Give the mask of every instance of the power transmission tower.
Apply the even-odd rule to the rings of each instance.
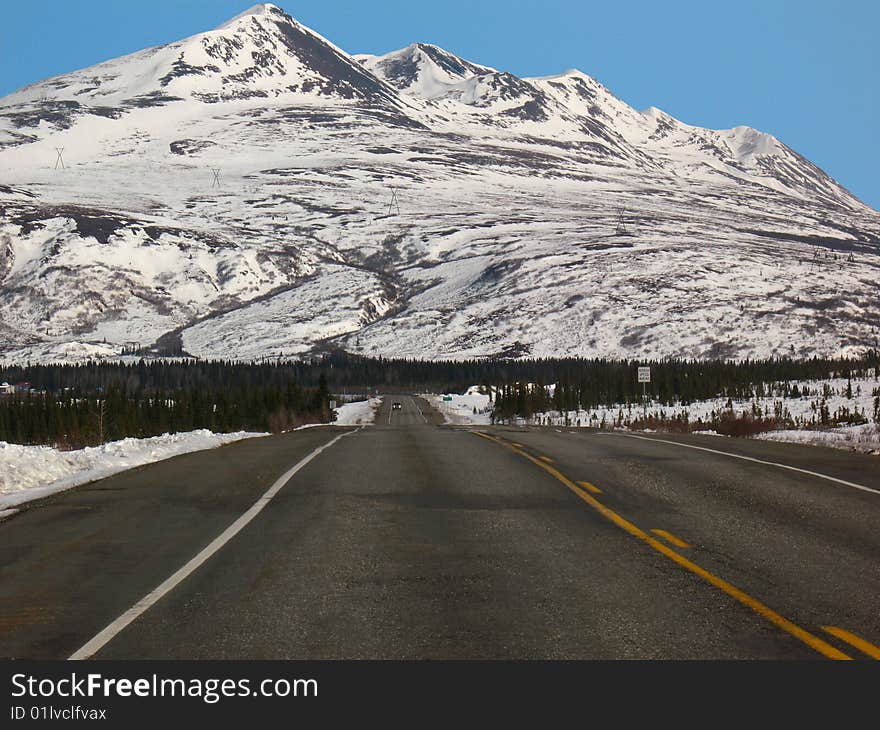
[[[62,169],[66,169],[63,159],[63,155],[64,147],[60,148],[55,148],[57,153],[57,157],[55,165],[55,170],[57,170],[60,163]]]
[[[392,194],[390,204],[389,203],[388,215],[390,215],[392,211],[392,208],[396,207],[398,216],[400,215],[400,211],[398,198],[397,193],[397,188],[393,187],[391,189]]]
[[[220,177],[221,169],[216,169],[212,168],[214,179],[212,184],[212,188],[217,187],[215,188],[220,188]]]
[[[628,236],[632,235],[628,229],[626,224],[624,211],[622,208],[618,208],[618,215],[617,219],[616,236]]]

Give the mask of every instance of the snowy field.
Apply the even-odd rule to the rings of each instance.
[[[0,519],[14,514],[18,505],[113,475],[122,471],[188,453],[214,448],[243,439],[264,436],[268,434],[241,432],[218,435],[205,429],[191,432],[140,439],[131,438],[74,451],[63,451],[49,446],[25,446],[0,442]],[[374,398],[367,401],[347,403],[335,409],[336,418],[332,425],[360,425],[372,423],[381,399]],[[323,424],[310,424],[302,428],[327,425]]]
[[[880,454],[880,424],[873,422],[824,428],[812,423],[819,418],[823,403],[831,417],[844,412],[863,414],[871,422],[876,394],[880,384],[875,377],[849,380],[841,378],[815,381],[791,381],[789,387],[797,385],[798,392],[807,394],[796,397],[781,396],[782,384],[765,385],[766,396],[743,400],[713,399],[686,404],[676,403],[669,406],[650,404],[646,411],[636,404],[618,404],[596,408],[589,411],[549,412],[539,413],[529,420],[517,418],[516,424],[574,427],[637,429],[635,422],[646,415],[650,418],[670,420],[686,416],[693,430],[709,435],[718,435],[707,426],[701,427],[697,420],[707,423],[723,412],[733,412],[735,416],[750,415],[771,418],[780,413],[797,423],[800,428],[770,431],[756,436],[761,439],[825,446]],[[464,394],[447,395],[452,401],[444,401],[442,395],[425,396],[444,416],[447,423],[462,425],[485,425],[491,423],[492,404],[488,395],[481,394],[475,385]]]
[[[649,403],[646,414],[650,417],[673,419],[686,415],[690,422],[711,420],[712,415],[731,410],[737,414],[747,413],[772,417],[780,403],[793,420],[808,422],[816,416],[823,401],[831,416],[843,409],[862,412],[870,419],[874,408],[875,389],[880,389],[880,381],[875,376],[862,379],[833,378],[825,380],[789,381],[789,387],[797,386],[799,393],[808,393],[799,397],[785,397],[782,393],[783,384],[764,384],[766,394],[762,397],[729,401],[723,397],[685,404],[675,403],[668,405]],[[542,421],[549,425],[600,426],[604,420],[605,425],[626,425],[646,413],[639,404],[615,404],[586,411],[552,412],[536,414],[535,421]]]

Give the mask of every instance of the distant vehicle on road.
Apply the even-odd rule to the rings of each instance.
[[[392,410],[398,410],[402,409],[402,404],[399,402],[393,402],[392,405]]]

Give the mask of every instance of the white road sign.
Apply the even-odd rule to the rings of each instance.
[[[638,382],[643,383],[651,383],[651,372],[650,367],[638,367]]]

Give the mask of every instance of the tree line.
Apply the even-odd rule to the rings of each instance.
[[[337,352],[300,360],[245,362],[180,359],[135,360],[124,362],[97,361],[78,364],[28,364],[0,369],[0,381],[31,383],[30,391],[0,398],[0,440],[21,443],[55,443],[77,446],[131,436],[141,437],[194,429],[279,431],[308,422],[330,421],[329,394],[369,394],[376,392],[462,392],[471,385],[481,385],[495,393],[494,413],[498,420],[554,410],[588,410],[605,405],[641,403],[644,386],[637,382],[636,368],[649,365],[652,377],[643,392],[655,403],[670,404],[720,397],[751,399],[769,384],[795,395],[796,381],[870,377],[877,374],[880,354],[873,349],[860,358],[710,360],[615,360],[599,358],[479,359],[434,361],[366,357]]]
[[[762,398],[771,388],[780,398],[799,397],[802,390],[795,381],[878,377],[878,353],[872,350],[862,359],[827,359],[793,360],[785,359],[730,361],[700,361],[678,360],[650,361],[615,361],[597,360],[566,363],[548,378],[542,373],[533,379],[506,379],[498,383],[493,412],[498,420],[518,416],[529,418],[533,414],[551,410],[562,411],[589,410],[609,405],[642,403],[645,397],[653,403],[669,406],[675,403],[686,406],[695,401],[721,397],[736,400]],[[642,365],[651,366],[651,383],[642,384],[637,381],[637,368]]]
[[[26,365],[0,369],[0,380],[11,382],[27,381],[42,389],[56,391],[66,388],[126,387],[129,392],[210,388],[283,386],[292,381],[303,387],[317,387],[322,375],[336,392],[459,392],[470,386],[520,383],[560,383],[566,393],[576,392],[583,405],[634,401],[641,397],[642,387],[636,380],[636,367],[651,366],[653,379],[646,389],[651,398],[662,401],[702,399],[729,392],[734,398],[760,383],[825,379],[835,375],[861,377],[879,363],[878,351],[870,350],[863,358],[749,359],[740,361],[667,359],[661,360],[623,360],[575,358],[427,360],[359,356],[341,352],[301,360],[248,362],[167,359],[120,362],[103,361],[69,365]]]
[[[253,386],[249,384],[226,387],[200,385],[186,388],[128,390],[126,384],[92,388],[68,386],[56,391],[36,391],[0,398],[0,441],[24,444],[52,444],[64,448],[80,448],[129,437],[140,438],[203,429],[219,432],[249,431],[258,432],[280,432],[308,423],[328,422],[331,418],[330,397],[326,379],[319,379],[318,387],[306,388],[292,381],[282,385]]]

